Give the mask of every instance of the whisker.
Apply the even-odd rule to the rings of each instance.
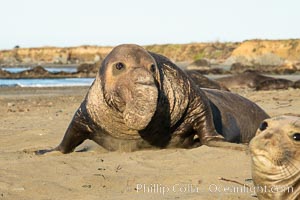
[[[280,172],[282,175],[282,177],[286,177],[290,175],[288,171],[287,173],[287,169],[286,171],[285,168],[282,164],[280,167]]]
[[[282,164],[282,170],[283,170],[285,175],[287,179],[292,177],[296,174],[300,172],[300,171],[299,167],[295,164],[289,159],[286,159],[284,164]]]

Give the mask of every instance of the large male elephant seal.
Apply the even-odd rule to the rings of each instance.
[[[109,150],[131,151],[152,146],[163,148],[172,147],[183,147],[187,148],[203,144],[213,146],[234,146],[234,144],[227,143],[222,141],[247,143],[253,137],[260,122],[269,116],[262,109],[250,101],[238,95],[223,91],[206,89],[201,89],[180,69],[168,59],[160,55],[148,52],[138,45],[119,45],[109,53],[102,63],[99,72],[86,97],[75,114],[60,145],[54,149],[66,153],[72,152],[75,148],[86,139],[90,139]],[[37,153],[48,152],[42,150]]]
[[[265,120],[264,120],[257,131],[256,136],[250,141],[250,150],[252,157],[252,175],[256,191],[259,199],[281,200],[284,199],[293,200],[300,199],[300,117],[292,116],[280,116]]]

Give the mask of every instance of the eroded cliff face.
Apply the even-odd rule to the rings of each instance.
[[[207,59],[213,62],[221,62],[228,58],[231,54],[234,49],[240,44],[238,43],[224,43],[217,42],[213,43],[200,43],[180,44],[158,45],[154,45],[146,46],[145,48],[150,51],[161,54],[176,62],[185,61],[192,61],[202,59]]]
[[[76,63],[74,64],[87,63],[92,63],[101,60],[110,52],[113,47],[87,46],[79,46],[81,47],[61,48],[53,47],[31,48],[16,48],[12,50],[6,50],[0,51],[0,64],[13,64],[24,63],[41,64],[46,63],[61,64]],[[193,43],[189,44],[180,44],[154,45],[144,46],[147,50],[164,55],[174,61],[192,61],[196,59],[207,58],[207,59],[224,60],[230,56],[232,51],[233,51],[239,43]]]
[[[111,51],[112,47],[83,46],[78,47],[62,48],[52,47],[30,48],[16,48],[12,50],[6,50],[0,51],[0,63],[5,64],[5,63],[10,64],[26,63],[39,64],[47,63],[60,64],[72,64],[87,63],[92,62],[90,63],[96,62],[100,60],[107,55],[109,51]]]
[[[300,39],[292,39],[290,40],[252,40],[246,41],[242,43],[233,51],[231,56],[227,59],[228,64],[236,63],[237,62],[249,65],[257,64],[262,65],[281,65],[285,62],[290,62],[294,63],[300,61]]]
[[[207,59],[214,63],[223,63],[230,65],[237,62],[248,65],[258,64],[261,65],[282,65],[285,61],[296,62],[300,62],[300,39],[295,40],[251,40],[240,43],[219,43],[221,42],[210,43],[172,44],[160,45],[154,45],[144,46],[147,50],[164,55],[165,56],[176,62],[185,61],[191,62],[198,59]],[[77,47],[60,48],[54,47],[30,48],[17,48],[10,50],[6,50],[0,51],[0,64],[44,64],[48,63],[55,64],[69,64],[92,63],[100,61],[110,52],[113,47],[87,46],[81,46]]]

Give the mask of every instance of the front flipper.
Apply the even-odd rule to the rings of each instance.
[[[245,151],[248,149],[248,146],[244,144],[240,144],[227,142],[223,136],[212,130],[210,133],[204,132],[203,131],[198,132],[198,136],[202,145],[205,145],[211,147],[218,147],[223,148],[236,150]]]
[[[206,99],[202,97],[203,107],[198,107],[198,109],[200,108],[199,116],[194,125],[194,130],[196,130],[198,136],[201,144],[204,145],[212,147],[217,147],[229,149],[240,150],[247,150],[247,146],[242,144],[232,143],[228,142],[224,136],[218,133],[215,127],[216,127],[214,122],[213,121],[213,115],[210,107],[206,106],[210,104],[204,102]]]
[[[59,151],[64,154],[72,152],[79,145],[85,140],[89,138],[92,132],[91,128],[89,127],[89,123],[91,123],[91,121],[88,116],[85,105],[85,101],[84,101],[76,112],[60,144],[55,148],[51,149],[39,150],[35,152],[35,154],[40,155],[54,151]]]

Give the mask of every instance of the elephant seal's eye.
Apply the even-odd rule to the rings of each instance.
[[[294,133],[293,138],[295,141],[300,141],[300,133]]]
[[[261,131],[263,131],[268,127],[268,123],[264,121],[264,122],[261,123],[259,127],[260,132]]]
[[[125,65],[123,63],[119,62],[115,64],[115,68],[118,70],[121,70],[125,68]]]
[[[150,70],[153,74],[156,70],[156,68],[154,64],[151,64],[150,69]]]

